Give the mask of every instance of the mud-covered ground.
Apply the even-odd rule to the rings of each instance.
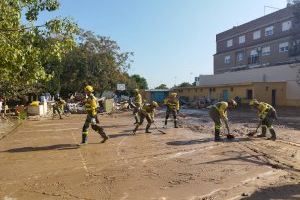
[[[141,200],[145,199],[156,200],[171,200],[175,199],[198,200],[255,199],[259,200],[272,199],[300,199],[300,114],[295,110],[278,110],[279,119],[275,126],[279,139],[275,142],[262,139],[249,139],[244,135],[254,130],[257,122],[255,112],[250,110],[244,111],[239,110],[229,113],[232,131],[239,137],[232,141],[225,140],[216,144],[213,140],[213,123],[208,119],[206,110],[182,110],[180,116],[180,129],[173,129],[171,120],[166,129],[162,129],[168,134],[163,134],[153,128],[151,134],[144,133],[144,125],[136,135],[132,135],[133,123],[132,115],[128,112],[106,116],[101,116],[101,123],[110,137],[106,143],[101,144],[99,135],[91,130],[89,134],[89,144],[84,146],[77,146],[81,139],[81,129],[85,119],[85,115],[73,115],[62,120],[52,120],[26,121],[20,126],[0,141],[0,199],[11,200],[28,199],[100,199]],[[157,114],[156,122],[158,129],[162,127],[163,115],[162,111]]]

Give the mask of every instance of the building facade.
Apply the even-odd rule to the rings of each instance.
[[[234,84],[225,84],[219,85],[201,86],[193,87],[177,88],[173,91],[177,92],[180,97],[185,99],[190,102],[194,102],[208,97],[214,101],[218,101],[222,100],[226,101],[238,97],[241,99],[241,103],[249,103],[251,99],[257,99],[261,101],[269,103],[275,106],[295,106],[299,107],[300,103],[299,99],[290,99],[286,97],[287,91],[287,82],[248,82],[250,83]]]
[[[250,93],[249,88],[245,88],[245,84],[249,85],[249,83],[253,83],[254,85],[258,86],[264,83],[265,85],[262,87],[269,87],[263,92],[258,93],[254,91],[259,91],[260,87],[255,87],[252,91],[252,98],[256,98],[260,100],[264,99],[269,103],[274,103],[274,98],[277,105],[286,106],[300,106],[300,63],[295,63],[291,64],[281,65],[271,67],[267,67],[251,69],[212,75],[200,75],[198,79],[197,86],[200,88],[215,88],[215,85],[219,87],[223,86],[222,91],[217,94],[215,93],[207,93],[203,95],[211,98],[216,98],[220,100],[226,100],[227,93],[231,97],[236,95],[242,98],[248,99],[251,97]],[[277,87],[273,88],[274,83],[279,83],[284,85],[284,92]],[[243,89],[241,93],[236,92],[241,90],[235,90],[235,88],[240,88],[241,85]],[[285,100],[275,100],[279,98],[283,99]],[[271,94],[272,98],[269,98]]]
[[[231,29],[216,35],[216,44],[217,48],[214,57],[214,74],[219,74],[227,72],[263,67],[273,66],[300,62],[300,31],[299,27],[300,17],[299,18],[300,12],[299,6],[290,6],[270,14]]]
[[[142,92],[142,95],[145,101],[146,100],[148,102],[155,101],[159,103],[163,103],[164,99],[168,97],[169,93],[169,89],[154,89],[150,90],[146,90]]]

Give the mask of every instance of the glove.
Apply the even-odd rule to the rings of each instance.
[[[96,124],[96,119],[94,118],[91,119],[91,124],[94,125]]]

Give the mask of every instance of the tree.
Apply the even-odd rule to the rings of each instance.
[[[28,93],[37,91],[42,86],[42,82],[50,80],[54,74],[52,70],[47,71],[46,68],[51,68],[53,63],[59,63],[69,49],[73,47],[75,43],[74,39],[78,29],[76,24],[66,18],[62,19],[56,18],[48,21],[44,24],[40,25],[36,25],[39,14],[44,11],[56,11],[59,7],[59,2],[55,0],[0,0],[0,55],[0,91],[7,97],[16,97]]]
[[[290,6],[300,3],[300,0],[287,0],[287,6]]]
[[[106,90],[116,90],[117,83],[127,83],[135,86],[135,82],[130,81],[130,76],[126,73],[130,66],[131,62],[130,57],[134,54],[130,52],[122,52],[116,42],[107,37],[99,36],[89,31],[82,31],[78,40],[78,45],[66,55],[62,62],[62,68],[56,75],[54,80],[58,80],[60,82],[58,90],[61,90],[64,95],[65,95],[71,92],[82,91],[84,86],[88,84],[92,85],[96,91],[101,93]]]
[[[162,84],[157,87],[154,89],[169,89],[166,84]]]
[[[147,80],[143,77],[142,77],[139,75],[135,74],[131,76],[131,80],[132,79],[136,82],[138,89],[148,89],[148,85]]]
[[[192,87],[192,84],[191,84],[187,82],[184,82],[180,84],[176,87]]]

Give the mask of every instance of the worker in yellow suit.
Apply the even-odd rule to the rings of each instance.
[[[225,123],[226,128],[228,132],[227,137],[229,139],[233,139],[234,137],[234,135],[230,134],[230,130],[229,128],[228,121],[227,110],[230,109],[234,108],[238,105],[237,104],[234,100],[230,100],[227,102],[223,101],[219,102],[212,106],[211,107],[209,111],[209,115],[214,122],[215,124],[215,141],[219,141],[221,140],[220,135],[222,123],[221,120]]]
[[[91,125],[92,129],[97,132],[101,135],[103,139],[102,142],[103,144],[108,138],[108,137],[105,133],[103,129],[103,128],[98,125],[97,124],[97,105],[95,96],[93,94],[94,90],[92,86],[89,85],[85,87],[84,90],[87,96],[87,98],[85,101],[85,108],[87,113],[87,117],[82,130],[82,140],[81,144],[85,144],[87,143],[88,131],[89,126]]]
[[[258,110],[258,115],[260,119],[260,124],[259,122],[258,129],[260,125],[261,127],[262,132],[259,136],[258,134],[257,137],[266,137],[266,133],[268,128],[270,132],[271,133],[271,137],[267,139],[275,141],[276,139],[276,134],[274,129],[272,125],[275,119],[276,121],[277,117],[277,114],[275,109],[270,105],[268,103],[260,102],[255,99],[254,99],[250,101],[249,105],[252,106]],[[252,136],[257,132],[254,132],[247,135]]]
[[[158,103],[154,101],[153,100],[150,104],[148,103],[144,104],[140,111],[138,113],[140,120],[138,124],[136,124],[136,126],[134,130],[133,129],[133,134],[135,134],[138,129],[140,125],[142,125],[145,117],[148,123],[146,127],[145,133],[152,133],[149,130],[149,129],[151,125],[154,121],[154,118],[155,110],[158,106]]]
[[[168,98],[167,97],[164,101],[164,103],[167,107],[165,119],[165,127],[167,124],[168,119],[171,113],[172,116],[173,114],[174,123],[174,127],[177,128],[178,128],[177,119],[177,114],[179,113],[180,105],[179,101],[177,97],[177,93],[171,93]]]
[[[135,123],[133,124],[138,124],[139,122],[138,113],[141,108],[143,102],[142,97],[139,91],[139,89],[135,89],[134,92],[134,105],[133,105],[134,107],[133,114],[135,118]]]
[[[64,113],[64,107],[66,104],[66,102],[60,97],[58,96],[60,95],[55,95],[55,99],[54,97],[55,102],[53,106],[53,119],[54,117],[54,116],[56,113],[57,112],[61,120],[62,119],[63,119],[61,115],[62,113],[63,111]]]

